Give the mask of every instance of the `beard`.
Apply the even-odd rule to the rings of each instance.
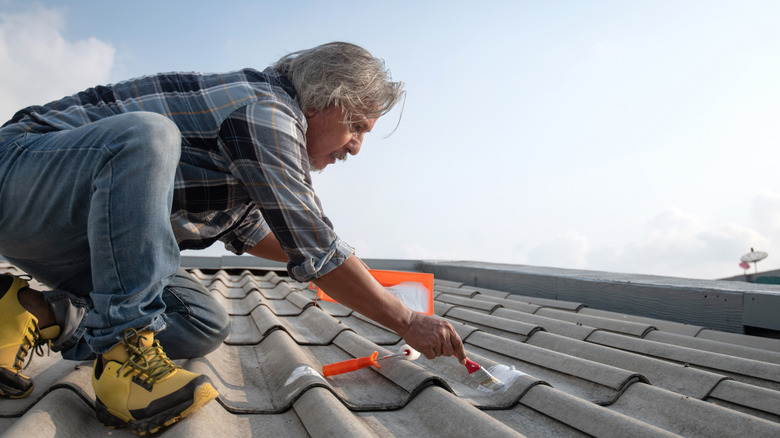
[[[329,157],[333,158],[335,162],[346,162],[348,157],[348,153],[340,153],[336,151],[329,154]],[[311,170],[316,172],[321,173],[327,165],[321,166],[315,164],[315,160],[309,155],[309,161]]]

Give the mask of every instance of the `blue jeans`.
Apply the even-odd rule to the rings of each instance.
[[[79,360],[105,352],[121,341],[125,328],[153,330],[171,357],[192,357],[204,354],[206,343],[212,349],[217,347],[228,333],[229,319],[225,311],[197,282],[179,270],[179,251],[170,223],[174,179],[179,160],[181,135],[175,124],[163,116],[152,113],[138,112],[112,116],[72,130],[20,132],[18,124],[0,130],[0,254],[54,290],[45,295],[64,331],[56,343],[66,358]]]

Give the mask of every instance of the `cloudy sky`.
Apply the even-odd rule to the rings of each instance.
[[[408,94],[403,113],[395,111],[378,122],[360,154],[315,176],[315,186],[338,232],[362,257],[469,260],[714,279],[743,273],[738,258],[752,247],[770,253],[759,269],[780,268],[780,1],[515,1],[430,1],[359,2],[341,1],[145,1],[125,3],[72,0],[68,2],[0,0],[0,119],[7,120],[20,107],[50,101],[94,85],[162,71],[225,71],[248,67],[264,68],[285,53],[338,39],[359,44],[385,60],[395,80],[405,81]],[[215,246],[201,254],[227,254]]]

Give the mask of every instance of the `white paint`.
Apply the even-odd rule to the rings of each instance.
[[[285,386],[291,385],[296,381],[302,377],[309,375],[314,376],[320,379],[324,380],[321,374],[312,368],[308,366],[300,366],[293,371],[285,383]]]
[[[517,370],[514,366],[496,365],[487,370],[490,374],[504,384],[502,387],[494,390],[489,389],[481,385],[479,385],[478,389],[483,392],[496,393],[494,392],[502,393],[507,391],[518,378],[527,374]]]

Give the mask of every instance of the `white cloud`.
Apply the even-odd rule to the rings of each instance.
[[[771,252],[770,245],[772,241],[770,231],[780,238],[780,195],[768,193],[753,199],[753,210],[756,228],[730,223],[721,223],[705,216],[674,209],[664,211],[647,221],[638,238],[617,246],[598,246],[577,232],[571,231],[538,244],[528,251],[527,264],[577,269],[589,269],[616,272],[712,279],[740,274],[739,257],[753,247]]]
[[[588,263],[587,257],[590,251],[590,245],[587,238],[573,231],[570,231],[564,234],[545,241],[530,250],[527,257],[528,263],[532,265],[562,267],[574,269],[587,267]]]
[[[755,230],[744,226],[728,223],[717,223],[709,218],[673,209],[663,212],[648,222],[644,233],[638,240],[628,243],[618,250],[613,252],[615,265],[623,272],[636,272],[699,278],[719,278],[738,274],[739,257],[753,246],[765,246],[768,242],[766,238]],[[598,264],[606,264],[605,254],[601,254]]]
[[[418,243],[407,243],[402,245],[403,257],[407,259],[426,260],[439,259],[441,260],[446,259],[450,259],[450,257],[442,257],[442,253],[439,251],[434,251],[422,244]]]
[[[751,210],[753,222],[756,229],[774,242],[780,241],[780,194],[769,192],[764,192],[752,200]]]
[[[0,125],[18,110],[29,105],[46,103],[89,87],[108,81],[114,63],[115,49],[109,44],[93,38],[69,42],[62,34],[65,24],[62,11],[38,6],[17,14],[0,14],[0,89]]]

